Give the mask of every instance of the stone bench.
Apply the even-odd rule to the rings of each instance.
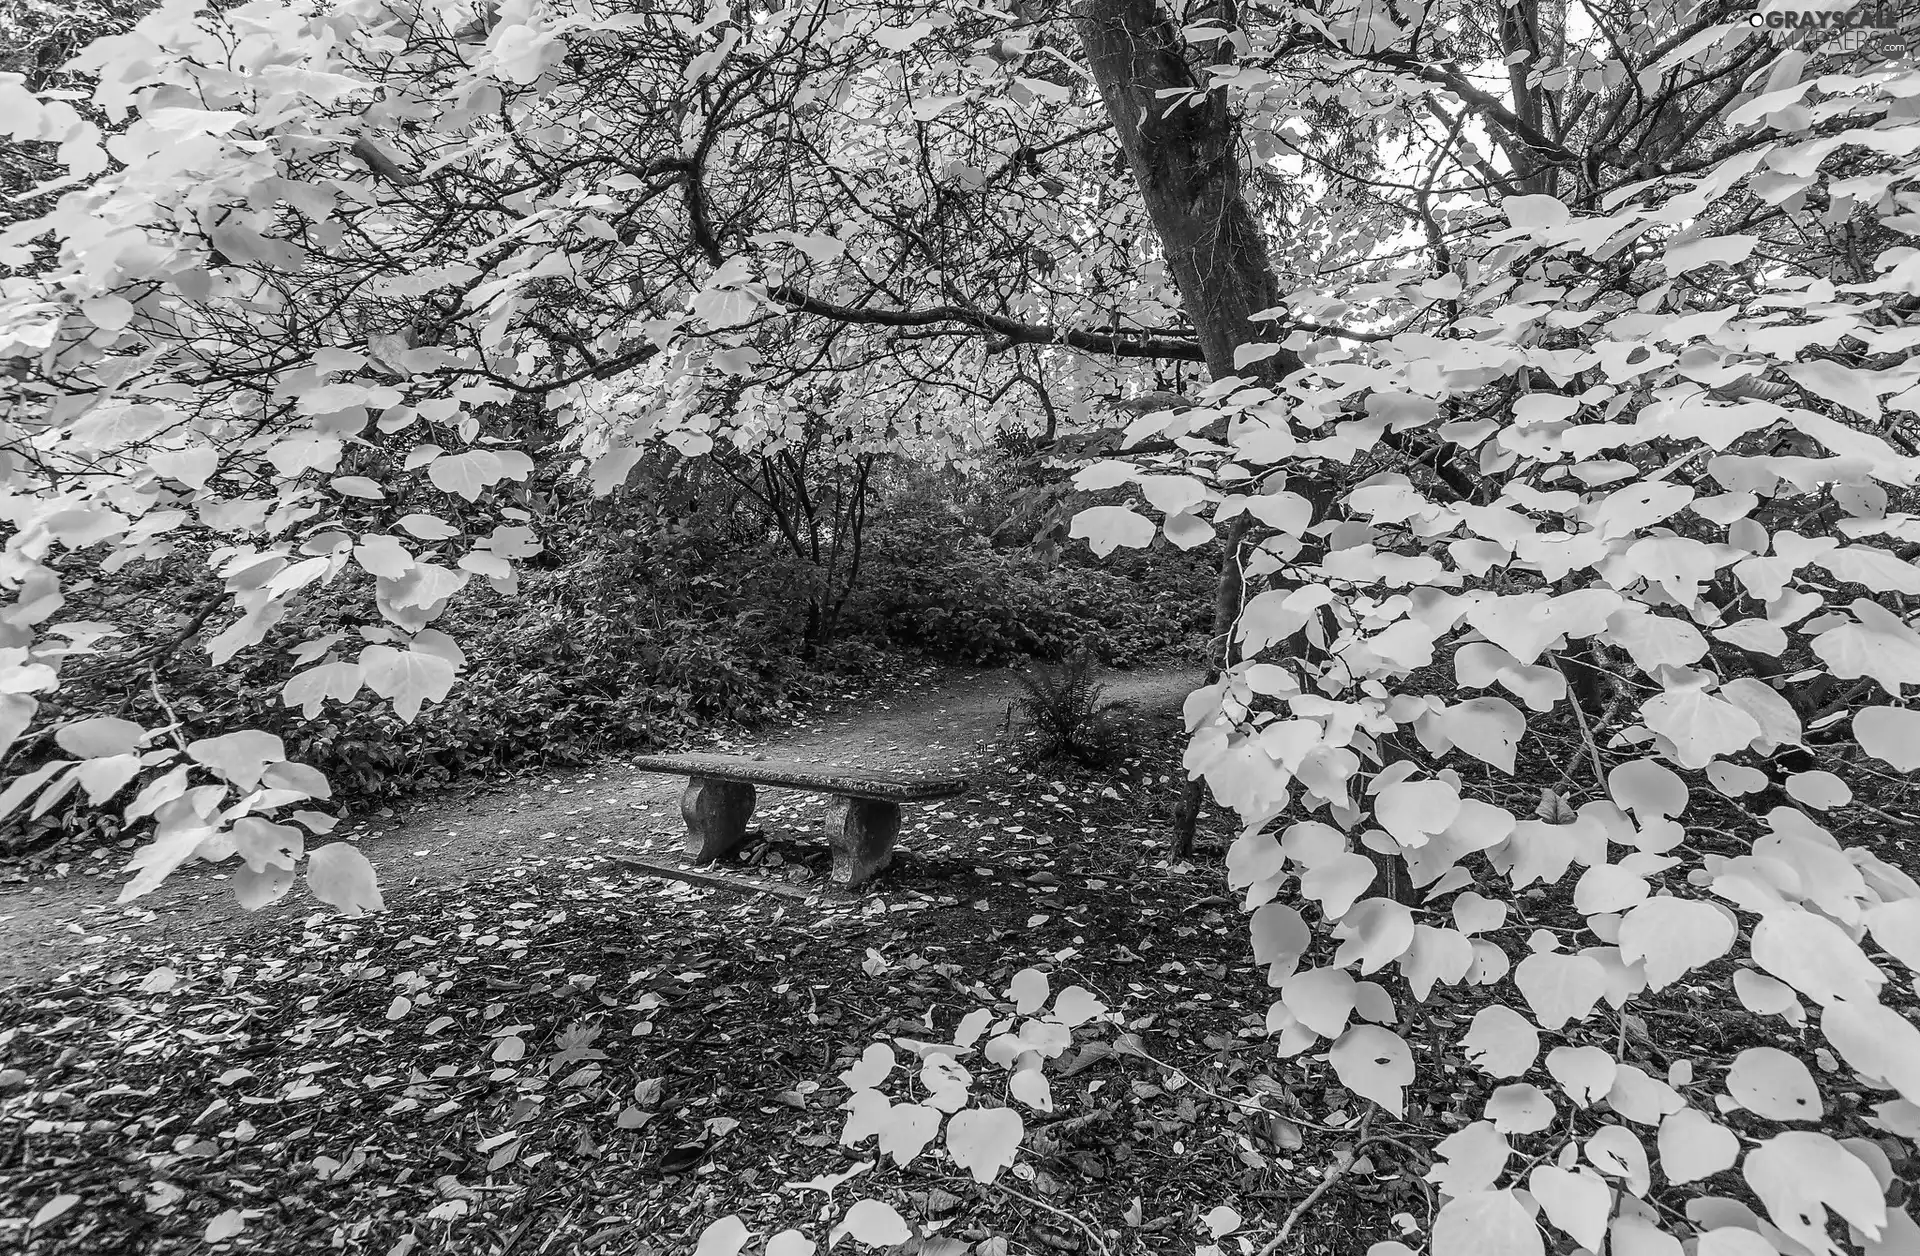
[[[640,770],[689,777],[680,804],[687,827],[685,850],[693,864],[708,864],[738,849],[746,840],[747,824],[756,804],[755,785],[828,794],[835,798],[826,821],[826,835],[832,851],[831,883],[843,888],[857,888],[889,865],[904,803],[937,801],[959,796],[970,787],[966,778],[925,778],[896,773],[739,756],[686,754],[643,756],[634,762]]]

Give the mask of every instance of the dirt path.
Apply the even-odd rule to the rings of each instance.
[[[503,785],[451,790],[405,803],[406,812],[388,818],[350,814],[336,835],[358,839],[378,870],[389,902],[418,889],[484,879],[525,862],[530,846],[551,845],[556,855],[580,855],[595,845],[612,845],[660,855],[677,850],[683,828],[677,810],[681,779],[635,771],[614,757],[590,769],[517,778]],[[985,766],[999,751],[1017,684],[1009,671],[933,667],[909,677],[889,699],[802,709],[786,727],[765,727],[731,737],[717,736],[697,748],[903,770],[966,772]],[[299,887],[274,908],[252,916],[233,906],[223,872],[183,869],[157,891],[126,907],[113,902],[124,876],[75,874],[0,891],[0,986],[32,982],[129,944],[220,938],[240,942],[253,929],[319,908]],[[1108,699],[1132,701],[1146,711],[1174,710],[1201,678],[1196,669],[1117,672],[1106,678]],[[820,796],[767,792],[755,823],[791,831],[815,824],[824,804]],[[916,834],[909,830],[900,843],[911,849]]]

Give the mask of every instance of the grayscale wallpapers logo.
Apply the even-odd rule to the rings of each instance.
[[[1765,31],[1778,42],[1810,45],[1824,53],[1858,53],[1871,60],[1901,60],[1920,57],[1920,30],[1902,32],[1896,7],[1883,1],[1842,12],[1822,10],[1780,10],[1750,13],[1748,25]]]

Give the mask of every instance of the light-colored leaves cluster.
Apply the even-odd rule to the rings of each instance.
[[[1029,967],[1013,975],[1001,1005],[976,1007],[960,1018],[948,1042],[929,1042],[901,1037],[867,1044],[860,1058],[838,1076],[850,1093],[840,1108],[848,1114],[839,1141],[855,1149],[872,1139],[879,1157],[903,1168],[924,1155],[939,1155],[980,1184],[991,1184],[1016,1161],[1027,1128],[1015,1106],[981,1099],[995,1096],[962,1061],[978,1056],[1005,1077],[1005,1095],[1032,1111],[1051,1112],[1054,1104],[1043,1067],[1073,1044],[1075,1030],[1105,1022],[1109,1011],[1093,993],[1076,984],[1053,994],[1047,974]],[[914,1231],[891,1205],[871,1197],[853,1200],[830,1226],[829,1248],[848,1236],[873,1248],[908,1242]],[[703,1234],[697,1251],[715,1256],[736,1256],[751,1234],[736,1216],[714,1222]],[[812,1241],[795,1229],[771,1237],[768,1252],[790,1250],[798,1256],[812,1250]],[[875,1164],[867,1160],[848,1172],[807,1183],[828,1194]],[[886,1091],[893,1086],[906,1099],[897,1103]]]
[[[1004,1075],[1007,1096],[1029,1110],[1045,1113],[1055,1109],[1051,1089],[1044,1072],[1046,1062],[1059,1057],[1072,1043],[1075,1028],[1105,1019],[1107,1009],[1089,990],[1073,985],[1053,995],[1046,974],[1030,967],[1015,974],[1006,993],[1012,1014],[998,1015],[990,1008],[975,1008],[960,1020],[949,1043],[929,1043],[908,1039],[869,1045],[860,1061],[839,1076],[852,1093],[843,1106],[850,1113],[841,1140],[852,1147],[874,1137],[880,1154],[903,1166],[910,1163],[931,1146],[945,1122],[945,1155],[981,1183],[989,1183],[1013,1163],[1025,1124],[1014,1106],[974,1106],[976,1075],[962,1061],[976,1055]],[[896,1046],[908,1053],[904,1076],[922,1095],[916,1102],[894,1103],[882,1088],[903,1065]]]
[[[1700,855],[1687,841],[1702,790],[1738,800],[1768,784],[1754,760],[1809,741],[1795,708],[1767,681],[1728,673],[1711,654],[1715,640],[1759,655],[1810,654],[1831,679],[1872,681],[1885,696],[1844,714],[1856,763],[1904,772],[1920,761],[1920,717],[1905,705],[1920,680],[1920,637],[1907,610],[1920,568],[1900,555],[1920,527],[1888,504],[1920,482],[1920,463],[1880,433],[1920,414],[1919,333],[1879,314],[1884,303],[1920,295],[1920,251],[1888,248],[1856,283],[1780,282],[1782,272],[1747,266],[1757,237],[1702,234],[1723,198],[1776,203],[1826,185],[1823,163],[1848,143],[1884,156],[1886,173],[1848,184],[1883,222],[1912,237],[1919,130],[1906,103],[1912,72],[1772,84],[1811,110],[1787,117],[1752,103],[1734,121],[1773,127],[1775,139],[1686,181],[1654,182],[1588,216],[1546,196],[1511,197],[1450,291],[1475,315],[1445,337],[1410,333],[1359,346],[1309,345],[1309,368],[1273,389],[1216,384],[1200,407],[1143,416],[1128,437],[1180,436],[1223,421],[1225,435],[1154,467],[1117,460],[1082,471],[1082,487],[1135,484],[1172,544],[1241,512],[1266,525],[1244,574],[1281,583],[1248,598],[1234,631],[1239,661],[1189,703],[1187,764],[1246,825],[1227,861],[1277,998],[1267,1021],[1283,1055],[1320,1050],[1346,1087],[1398,1114],[1415,1071],[1391,989],[1486,988],[1459,1045],[1473,1068],[1496,1083],[1480,1120],[1442,1142],[1434,1256],[1541,1253],[1556,1233],[1591,1251],[1680,1251],[1648,1193],[1737,1168],[1765,1215],[1717,1196],[1690,1207],[1702,1252],[1830,1252],[1829,1215],[1865,1244],[1909,1244],[1920,1231],[1883,1197],[1890,1175],[1879,1147],[1819,1132],[1825,1083],[1796,1054],[1754,1047],[1711,1079],[1679,1064],[1662,1079],[1628,1062],[1606,1024],[1641,999],[1732,961],[1734,993],[1753,1014],[1815,1029],[1852,1084],[1869,1091],[1870,1125],[1910,1143],[1920,1131],[1920,1029],[1890,996],[1913,982],[1920,884],[1873,852],[1840,843],[1821,814],[1852,799],[1844,779],[1823,768],[1786,779],[1791,804],[1754,817],[1749,853]],[[1582,649],[1624,671],[1634,697],[1604,734],[1617,760],[1600,798],[1538,818],[1473,798],[1467,769],[1514,773],[1533,719],[1571,703],[1561,659]],[[1336,518],[1315,519],[1280,467],[1348,464],[1386,431],[1429,431],[1475,458],[1497,496],[1450,501],[1389,470],[1344,491]],[[1640,235],[1664,240],[1665,284],[1637,303],[1609,300],[1570,260]],[[1581,937],[1537,928],[1520,954],[1502,947],[1500,898],[1536,883],[1561,888],[1587,922]],[[1095,551],[1146,543],[1149,513],[1108,505],[1075,520]],[[1491,381],[1523,375],[1534,381],[1504,416],[1450,418]],[[1529,1169],[1507,1140],[1552,1128],[1583,1130]],[[1463,765],[1427,776],[1386,749],[1396,736]],[[1412,907],[1383,896],[1382,863],[1403,863],[1419,898]],[[1742,268],[1752,287],[1717,289],[1682,277],[1711,265]],[[1745,1145],[1720,1117],[1736,1108],[1777,1127]],[[1457,696],[1414,693],[1409,677],[1450,666]],[[1896,361],[1875,372],[1835,359],[1843,344]],[[1298,633],[1324,653],[1325,664],[1275,656]],[[1854,129],[1821,134],[1812,119],[1845,113]],[[1790,385],[1755,396],[1731,384],[1776,378]],[[1840,507],[1836,527],[1807,519],[1827,499]],[[1401,298],[1418,305],[1427,284],[1407,282]]]
[[[1785,1051],[1749,1049],[1722,1074],[1647,1073],[1617,1048],[1636,999],[1724,974],[1748,1011],[1812,1033],[1887,1137],[1920,1138],[1920,1031],[1903,1007],[1920,955],[1920,884],[1822,821],[1852,793],[1828,767],[1793,774],[1738,854],[1702,855],[1690,841],[1707,793],[1739,802],[1767,786],[1756,761],[1811,734],[1778,688],[1721,660],[1805,654],[1822,681],[1866,682],[1877,696],[1827,718],[1828,764],[1905,774],[1920,766],[1920,634],[1911,619],[1920,460],[1903,451],[1920,399],[1909,305],[1920,292],[1920,75],[1772,49],[1728,82],[1706,158],[1575,211],[1557,195],[1445,196],[1446,273],[1379,266],[1390,227],[1348,216],[1307,233],[1319,275],[1364,262],[1377,282],[1292,293],[1265,320],[1367,318],[1370,340],[1290,334],[1307,367],[1270,388],[1228,378],[1131,418],[1123,439],[1181,451],[1085,466],[1077,487],[1132,496],[1081,512],[1070,529],[1099,553],[1156,540],[1196,549],[1238,517],[1256,522],[1232,666],[1189,700],[1186,764],[1245,824],[1228,864],[1276,998],[1267,1022],[1283,1055],[1319,1052],[1352,1091],[1399,1113],[1416,1078],[1395,989],[1424,1001],[1441,987],[1478,1005],[1458,1044],[1492,1087],[1479,1120],[1440,1143],[1433,1256],[1536,1254],[1552,1243],[1625,1253],[1680,1250],[1651,1194],[1736,1169],[1766,1215],[1719,1194],[1687,1209],[1700,1256],[1831,1251],[1830,1216],[1861,1243],[1912,1248],[1920,1235],[1885,1199],[1891,1173],[1875,1145],[1819,1132],[1831,1084]],[[36,270],[0,293],[0,359],[25,386],[1,429],[0,751],[30,732],[67,659],[103,651],[114,626],[61,620],[63,567],[81,553],[106,575],[183,550],[203,556],[228,612],[203,647],[218,664],[260,644],[305,592],[346,580],[366,589],[379,625],[303,643],[283,698],[310,716],[367,688],[408,717],[449,693],[465,657],[433,624],[475,579],[507,592],[538,541],[510,494],[533,464],[482,426],[558,355],[538,330],[544,283],[589,295],[647,281],[623,256],[682,227],[650,216],[647,171],[550,181],[454,231],[425,230],[408,197],[440,193],[442,175],[527,177],[499,129],[572,158],[625,124],[560,76],[571,48],[612,46],[647,16],[514,0],[489,11],[349,3],[324,13],[258,0],[209,16],[172,4],[80,55],[113,138],[68,103],[0,79],[0,123],[14,139],[55,143],[70,180],[52,213],[0,233],[0,263]],[[769,387],[753,373],[784,336],[756,337],[796,275],[846,296],[899,259],[821,213],[688,269],[671,305],[579,329],[597,363],[545,391],[596,490],[619,486],[646,449],[779,448],[814,398]],[[1074,107],[1075,90],[1020,70],[1026,43],[921,56],[957,22],[953,13],[777,12],[740,26],[718,7],[645,32],[684,40],[687,56],[650,85],[677,119],[705,117],[707,87],[743,66],[798,55],[855,67],[807,102],[846,150],[915,191],[934,126]],[[265,734],[241,732],[167,748],[164,730],[93,718],[54,731],[62,757],[7,784],[0,814],[139,787],[123,818],[154,824],[127,892],[147,890],[187,858],[240,858],[242,903],[277,899],[325,817],[299,807],[327,790]],[[936,1148],[984,1183],[1016,1159],[1023,1118],[1053,1104],[1044,1068],[1098,1005],[1025,972],[1008,992],[1012,1014],[974,1013],[948,1043],[881,1043],[848,1073],[847,1138],[904,1165]],[[1275,159],[1329,89],[1354,119],[1417,113],[1414,81],[1336,54],[1296,85],[1252,55],[1213,68],[1256,160]],[[1579,656],[1620,673],[1604,747],[1617,762],[1583,802],[1521,816],[1474,787],[1538,751],[1537,720],[1566,714]],[[1392,437],[1421,437],[1488,490],[1462,501],[1392,468],[1343,486],[1331,517],[1310,491]],[[1684,72],[1712,79],[1764,33],[1707,8],[1632,84],[1649,96]],[[1067,241],[1052,290],[1020,299],[1069,322],[1074,294],[1107,289],[1086,221],[1051,195],[1023,223]],[[1368,54],[1407,38],[1390,6],[1290,6],[1292,29]],[[313,892],[349,911],[379,906],[365,861],[338,843],[309,857]],[[1900,241],[1817,277],[1784,262],[1810,226]],[[925,406],[906,370],[835,411],[890,433]],[[1506,902],[1533,885],[1565,894],[1586,927],[1513,936]],[[1159,327],[1173,313],[1157,261],[1104,316]],[[844,1211],[827,1241],[900,1242],[905,1223],[870,1199]],[[446,496],[445,514],[363,523],[406,474]],[[1621,89],[1625,64],[1586,52],[1555,69],[1556,91]],[[998,177],[963,142],[938,176],[971,191]],[[425,335],[428,296],[453,293],[457,335]],[[1098,372],[1073,366],[1061,394],[1084,421]],[[722,1220],[699,1241],[706,1256],[740,1252],[746,1228]],[[1004,1083],[1013,1106],[979,1106],[969,1062]],[[1397,738],[1457,765],[1428,775],[1389,751]],[[980,434],[937,418],[928,439],[952,452]],[[1511,1145],[1555,1127],[1579,1131],[1539,1157]],[[1380,872],[1401,865],[1419,901],[1395,902]],[[1744,1144],[1723,1117],[1739,1108],[1769,1132]],[[715,378],[741,382],[725,417],[710,402]],[[382,144],[421,133],[414,170]],[[800,1256],[813,1241],[789,1230],[766,1250]],[[1270,344],[1241,346],[1238,369],[1273,358]],[[1284,657],[1298,635],[1324,659]]]

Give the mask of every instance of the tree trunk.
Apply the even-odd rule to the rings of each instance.
[[[1243,604],[1244,585],[1238,560],[1239,546],[1251,524],[1251,517],[1243,512],[1229,524],[1217,582],[1212,635],[1208,644],[1214,652],[1207,673],[1207,684],[1213,684],[1234,660],[1232,632]],[[1204,801],[1205,782],[1203,777],[1192,777],[1184,782],[1182,795],[1175,812],[1172,854],[1175,859],[1189,858],[1192,854],[1199,813]]]
[[[1269,338],[1272,325],[1253,322],[1250,316],[1279,304],[1280,296],[1263,235],[1242,194],[1235,121],[1223,90],[1200,92],[1201,74],[1186,60],[1177,25],[1155,0],[1082,0],[1072,9],[1088,63],[1159,239],[1213,379],[1243,374],[1270,385],[1301,367],[1299,355],[1284,349],[1244,368],[1235,367],[1235,348]],[[1214,621],[1214,641],[1226,641],[1209,669],[1208,684],[1233,662],[1230,634],[1244,597],[1236,550],[1249,522],[1244,514],[1229,528],[1221,558]],[[1174,819],[1174,857],[1189,855],[1206,786],[1196,778],[1187,782]]]
[[[1289,349],[1237,371],[1233,359],[1236,346],[1267,338],[1270,326],[1251,322],[1248,316],[1279,304],[1279,294],[1262,233],[1243,197],[1236,149],[1237,128],[1223,90],[1199,93],[1200,78],[1185,59],[1178,28],[1157,0],[1082,0],[1072,9],[1087,60],[1160,241],[1213,378],[1243,374],[1270,383],[1301,368],[1300,358]],[[1162,96],[1163,92],[1187,92],[1187,97]]]

